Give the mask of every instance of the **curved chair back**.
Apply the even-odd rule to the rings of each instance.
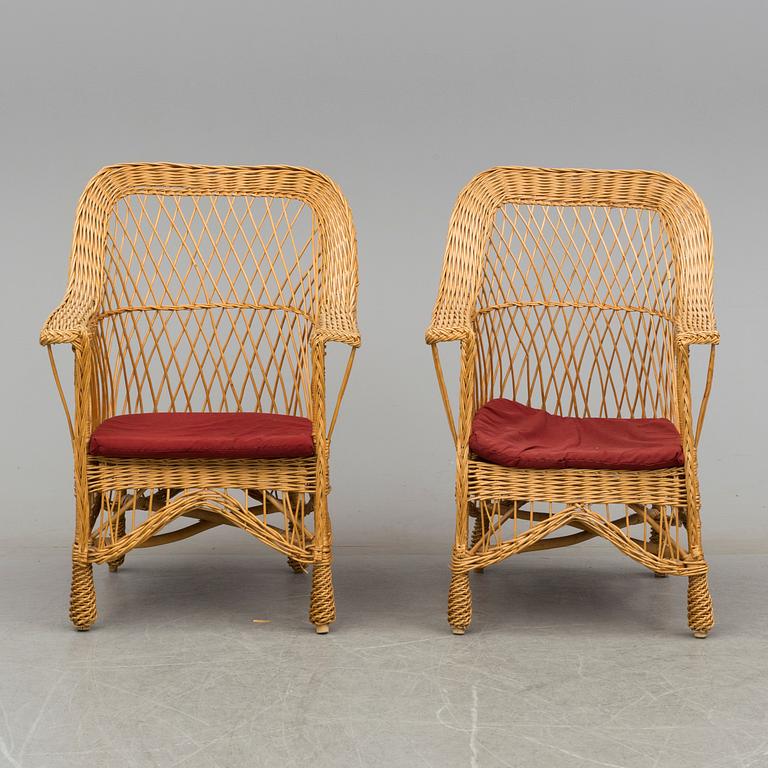
[[[476,176],[460,195],[451,223],[442,291],[464,292],[472,305],[477,343],[475,395],[477,407],[493,397],[507,397],[563,415],[627,417],[676,416],[674,342],[688,324],[696,328],[698,315],[712,315],[712,267],[709,219],[700,201],[688,187],[674,178],[655,172],[496,168]]]
[[[94,328],[99,350],[95,364],[102,396],[101,419],[115,414],[154,411],[261,411],[310,416],[311,357],[309,339],[328,301],[354,315],[357,280],[352,226],[347,204],[335,184],[320,173],[291,167],[222,167],[139,164],[105,167],[88,185],[78,205],[70,283],[76,278],[83,301],[92,303],[96,311]]]

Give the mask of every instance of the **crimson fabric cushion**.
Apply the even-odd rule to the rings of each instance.
[[[105,420],[92,434],[89,445],[89,454],[99,456],[121,458],[286,458],[308,457],[314,455],[311,420],[302,417],[264,413],[145,413],[116,416]]]
[[[507,467],[542,469],[574,468],[589,469],[645,470],[683,466],[684,461],[680,437],[676,428],[668,419],[654,418],[636,419],[563,417],[507,399],[494,399],[480,408],[474,418],[469,444],[470,449],[481,459]]]

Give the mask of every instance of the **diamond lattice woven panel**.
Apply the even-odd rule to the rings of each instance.
[[[663,222],[656,212],[642,209],[524,205],[508,204],[498,209],[494,218],[479,303],[480,365],[486,389],[477,395],[484,400],[501,395],[567,415],[592,416],[669,416],[672,410],[670,373],[674,284],[673,263]]]
[[[308,336],[317,290],[317,235],[310,207],[296,199],[241,196],[182,196],[130,195],[119,200],[111,214],[105,258],[105,287],[99,329],[108,369],[102,373],[111,392],[116,412],[192,410],[200,411],[259,410],[305,415],[309,384]]]

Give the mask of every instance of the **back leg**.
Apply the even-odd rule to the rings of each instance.
[[[125,514],[124,512],[120,514],[117,529],[116,541],[118,541],[124,537],[126,532],[126,527]],[[109,572],[117,572],[120,566],[124,563],[125,555],[122,555],[114,560],[108,562]]]
[[[307,573],[307,567],[303,564],[292,557],[288,556],[287,563],[294,573],[299,574],[303,574]],[[290,502],[293,506],[294,511],[297,510],[299,494],[290,494]],[[294,522],[289,520],[287,524],[287,529],[289,536],[295,529]]]

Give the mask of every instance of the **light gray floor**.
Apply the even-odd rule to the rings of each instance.
[[[463,637],[452,637],[445,622],[446,556],[339,551],[336,578],[339,619],[328,637],[315,636],[306,620],[309,577],[294,576],[278,557],[244,546],[227,556],[217,548],[193,552],[186,544],[132,553],[118,575],[97,571],[100,619],[91,633],[74,633],[67,624],[68,554],[65,548],[0,550],[3,620],[0,642],[0,764],[26,768],[184,766],[194,768],[253,766],[375,767],[625,766],[629,768],[768,766],[768,620],[765,578],[768,556],[717,556],[712,563],[718,627],[706,641],[692,639],[685,625],[685,581],[657,578],[602,546],[520,556],[473,578],[476,611],[472,630]]]

